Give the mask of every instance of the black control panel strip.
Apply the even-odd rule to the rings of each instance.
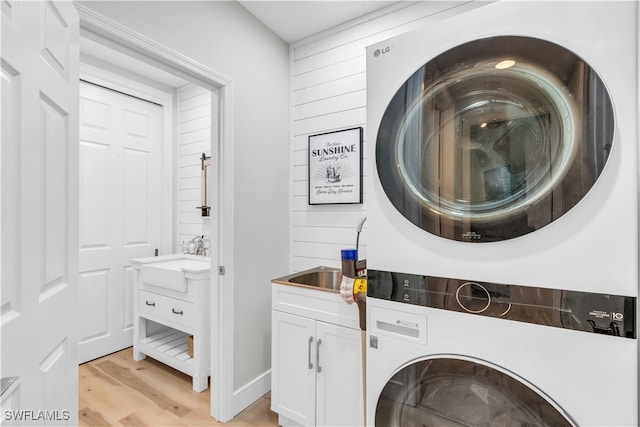
[[[381,271],[369,269],[367,296],[376,298],[404,303],[529,323],[628,338],[637,338],[636,323],[637,297],[633,297],[506,284]]]

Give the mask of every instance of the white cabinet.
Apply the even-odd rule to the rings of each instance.
[[[316,381],[315,358],[316,321],[311,319],[273,310],[272,315],[272,391],[271,396],[272,410],[282,417],[286,417],[303,425],[315,425],[315,411]],[[279,425],[285,425],[281,421]]]
[[[317,321],[316,333],[318,346],[318,365],[321,369],[316,378],[316,426],[364,426],[363,390],[362,371],[361,333],[362,331]]]
[[[272,284],[272,410],[278,413],[280,426],[357,426],[364,425],[364,418],[361,332],[358,326],[358,311],[356,306],[349,306],[341,299],[338,293],[293,286]]]
[[[193,391],[201,392],[208,387],[208,378],[210,374],[210,341],[209,314],[210,260],[206,258],[180,254],[166,256],[131,260],[135,272],[134,307],[134,341],[133,352],[134,360],[141,360],[149,356],[193,377]],[[188,341],[193,336],[193,356],[188,353]]]

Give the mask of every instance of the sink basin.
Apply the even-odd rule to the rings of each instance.
[[[132,260],[132,265],[136,268],[140,268],[140,279],[142,283],[176,291],[183,292],[187,291],[187,279],[185,275],[190,274],[200,274],[209,273],[210,269],[210,259],[199,256],[177,254],[166,256]]]
[[[341,269],[329,267],[321,266],[272,280],[273,284],[274,283],[305,286],[327,290],[339,291],[342,278],[342,274]]]

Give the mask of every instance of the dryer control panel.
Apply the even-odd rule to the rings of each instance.
[[[487,282],[373,270],[369,269],[368,274],[368,285],[367,296],[391,301],[511,320],[542,325],[629,338],[637,338],[636,323],[637,297],[613,295]]]

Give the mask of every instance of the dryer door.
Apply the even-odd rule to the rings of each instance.
[[[513,36],[498,36],[465,43],[436,56],[415,72],[393,96],[381,121],[376,143],[376,166],[383,189],[395,208],[414,224],[435,235],[458,241],[486,242],[510,239],[535,231],[557,219],[577,204],[592,187],[603,170],[612,145],[614,130],[613,107],[605,86],[594,70],[582,59],[561,46],[536,38]]]
[[[433,426],[450,427],[473,426],[498,427],[525,426],[575,426],[549,399],[512,376],[495,368],[468,360],[449,358],[420,360],[404,368],[391,378],[383,390],[377,404],[375,419],[375,426]]]

